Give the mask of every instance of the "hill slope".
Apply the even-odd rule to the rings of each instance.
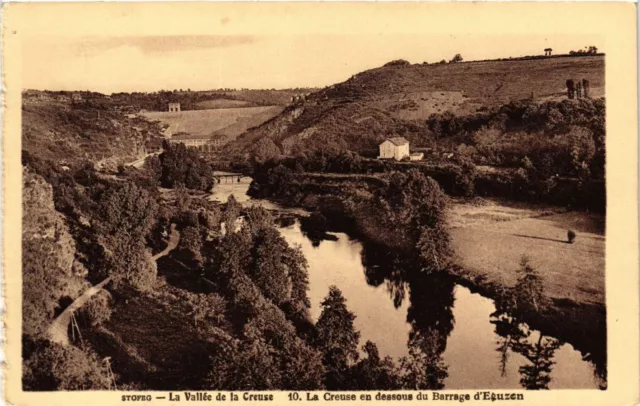
[[[424,121],[432,115],[448,112],[458,116],[474,114],[480,110],[499,106],[512,101],[533,98],[537,102],[558,101],[566,98],[566,80],[571,78],[575,80],[588,79],[590,83],[592,99],[604,96],[604,56],[567,57],[527,60],[473,62],[436,65],[405,65],[385,66],[356,74],[345,82],[328,87],[312,94],[305,100],[287,108],[277,117],[256,128],[250,130],[228,146],[227,152],[236,155],[271,155],[275,153],[291,154],[297,150],[335,145],[364,153],[375,153],[377,144],[386,137],[397,134],[407,137],[413,141],[430,138]]]
[[[113,169],[119,164],[132,161],[148,152],[161,149],[162,133],[159,126],[140,117],[129,118],[122,112],[108,104],[108,99],[101,96],[90,102],[80,103],[64,102],[49,98],[38,99],[24,98],[22,109],[22,149],[27,155],[52,162],[57,165],[72,166],[82,161],[97,163],[101,166],[105,164]]]

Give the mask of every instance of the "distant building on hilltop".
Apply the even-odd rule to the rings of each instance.
[[[78,93],[73,93],[71,97],[72,101],[75,102],[82,102],[84,99],[82,95]]]
[[[175,135],[168,139],[169,144],[177,144],[182,143],[188,148],[195,148],[203,152],[212,152],[216,151],[223,146],[223,140],[220,138],[214,138],[210,135],[192,135],[183,133]]]
[[[410,156],[409,147],[409,141],[402,137],[394,137],[386,140],[379,145],[380,154],[378,158],[385,159],[394,159],[398,161]]]
[[[171,112],[181,112],[180,103],[169,103],[168,106],[168,111]]]

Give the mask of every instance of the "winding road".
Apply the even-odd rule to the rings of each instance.
[[[53,321],[47,330],[47,335],[50,341],[66,346],[69,346],[68,327],[75,312],[80,309],[95,295],[99,292],[109,283],[112,278],[108,277],[96,285],[89,288],[80,296],[76,299],[57,317]],[[169,241],[165,249],[151,258],[156,261],[160,258],[167,255],[179,245],[180,235],[176,228],[176,224],[172,223]]]

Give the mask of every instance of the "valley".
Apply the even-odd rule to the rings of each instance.
[[[605,216],[606,212],[604,54],[415,65],[399,59],[321,89],[176,91],[102,94],[27,91],[23,100],[23,156],[24,188],[23,247],[25,283],[23,293],[24,388],[31,391],[98,389],[153,390],[424,390],[485,388],[512,389],[607,389],[605,258]],[[45,328],[70,308],[69,332],[60,340],[48,340]],[[574,97],[566,83],[570,77],[590,84],[590,93]],[[207,138],[225,140],[214,152],[186,141]],[[93,285],[98,292],[77,309],[72,303]],[[381,146],[385,144],[403,155],[386,157]]]

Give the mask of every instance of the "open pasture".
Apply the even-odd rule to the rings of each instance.
[[[465,203],[454,204],[449,215],[453,247],[457,263],[473,275],[486,277],[488,282],[513,286],[516,282],[520,259],[525,254],[530,260],[532,265],[543,277],[546,294],[555,299],[568,299],[573,303],[605,305],[605,251],[604,216],[592,213],[567,211],[559,207],[504,203],[494,200],[487,200],[484,205],[472,205]],[[573,245],[567,242],[568,229],[574,230],[577,236]]]
[[[195,110],[176,112],[148,112],[141,114],[152,121],[158,121],[169,126],[168,133],[172,134],[181,133],[188,133],[194,135],[210,135],[229,126],[236,125],[240,123],[245,123],[241,127],[249,128],[250,126],[262,124],[264,117],[273,114],[271,117],[279,114],[282,108],[277,106],[265,106],[261,107],[227,108],[200,110]],[[251,119],[256,116],[259,117],[258,123]]]

